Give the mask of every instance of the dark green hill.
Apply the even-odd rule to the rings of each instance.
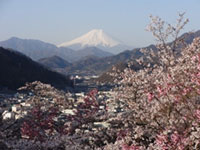
[[[39,81],[53,85],[55,87],[60,88],[64,88],[68,86],[72,86],[71,82],[68,77],[66,77],[58,73],[49,70],[44,67],[38,63],[33,61],[33,60],[26,56],[20,53],[10,49],[7,49],[0,47],[0,86],[2,87],[6,87],[10,89],[16,89],[22,86],[27,82]]]

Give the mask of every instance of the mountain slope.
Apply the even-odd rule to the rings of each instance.
[[[191,32],[185,33],[179,38],[184,38],[184,41],[188,44],[192,43],[193,39],[197,37],[200,37],[200,30],[199,30],[195,32]]]
[[[76,52],[76,56],[79,57],[80,57],[80,59],[85,57],[88,56],[95,56],[100,58],[110,56],[114,55],[113,54],[102,50],[96,47],[87,47],[82,49],[81,49],[77,51]]]
[[[24,55],[20,53],[13,50],[7,49],[0,47],[0,71],[1,69],[0,78],[0,85],[4,87],[6,87],[10,89],[16,89],[23,85],[27,82],[39,81],[50,84],[58,88],[64,88],[67,86],[71,86],[71,81],[66,77],[62,75],[55,72],[49,70],[45,68],[39,64],[31,60],[31,59]]]
[[[86,56],[86,57],[74,63],[70,66],[65,68],[63,71],[63,73],[68,74],[66,73],[73,74],[89,75],[97,74],[96,73],[96,72],[98,69],[96,65],[96,64],[100,59],[99,57],[93,56]],[[93,69],[93,65],[94,63],[94,67]]]
[[[121,42],[112,38],[102,30],[100,29],[94,29],[83,35],[82,36],[75,39],[71,41],[62,43],[63,44],[58,45],[58,47],[66,47],[71,48],[77,50],[81,49],[85,47],[97,47],[103,50],[111,53],[116,54],[125,50],[129,47],[124,44]]]
[[[103,58],[98,58],[93,56],[87,57],[85,59],[75,62],[72,66],[65,68],[67,74],[68,73],[74,73],[86,75],[91,74],[97,74],[99,75],[107,71],[114,65],[123,62],[121,63],[125,63],[129,60],[138,58],[143,54],[139,52],[139,49],[135,49],[132,51],[128,51],[128,50],[117,55],[107,57]]]
[[[58,56],[51,56],[53,57],[43,58],[37,61],[39,62],[39,63],[49,68],[53,68],[51,69],[58,68],[63,68],[68,67],[72,64],[70,63]]]
[[[43,42],[38,40],[26,39],[22,39],[15,37],[13,37],[5,41],[1,41],[0,44],[0,46],[2,46],[6,48],[9,48],[14,49],[30,57],[35,60],[45,57],[49,57],[55,55],[57,50],[57,47],[55,45]]]

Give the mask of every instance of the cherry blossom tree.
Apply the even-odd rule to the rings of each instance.
[[[128,150],[133,145],[139,149],[181,149],[179,150],[188,149],[197,149],[199,146],[199,97],[200,91],[199,93],[200,86],[199,82],[200,46],[200,38],[196,38],[191,44],[186,45],[183,38],[179,38],[181,31],[188,21],[188,19],[184,20],[184,13],[179,15],[179,17],[175,26],[168,24],[158,17],[150,17],[152,21],[147,29],[151,31],[158,42],[156,50],[148,50],[142,49],[144,56],[137,60],[145,68],[136,72],[131,68],[132,62],[130,61],[129,66],[131,67],[125,69],[124,72],[116,72],[115,76],[117,77],[116,82],[121,85],[116,90],[118,94],[116,101],[124,104],[124,109],[129,113],[126,118],[122,118],[127,125],[126,130],[130,132],[123,139],[126,144]]]

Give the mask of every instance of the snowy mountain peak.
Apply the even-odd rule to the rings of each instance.
[[[77,48],[74,49],[79,49],[85,47],[95,46],[98,47],[98,46],[105,47],[112,47],[116,46],[120,44],[121,43],[116,40],[115,40],[108,35],[101,29],[94,29],[85,34],[80,37],[77,38],[71,41],[62,43],[63,44],[58,45],[58,47],[73,47],[75,44]]]

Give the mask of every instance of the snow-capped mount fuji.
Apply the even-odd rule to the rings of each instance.
[[[75,50],[79,50],[83,48],[90,47],[96,47],[108,52],[115,54],[116,54],[123,51],[131,47],[129,47],[124,44],[121,42],[113,38],[107,34],[101,29],[93,29],[87,33],[71,41],[65,42],[57,46],[60,47],[66,47],[71,48]]]
[[[102,30],[101,29],[97,30],[99,29],[94,29],[87,33],[71,41],[63,43],[57,46],[62,47],[66,47],[76,44],[80,44],[81,47],[93,46],[97,46],[99,45],[107,47],[112,47],[117,45],[120,44],[119,42],[113,39],[109,36]]]

